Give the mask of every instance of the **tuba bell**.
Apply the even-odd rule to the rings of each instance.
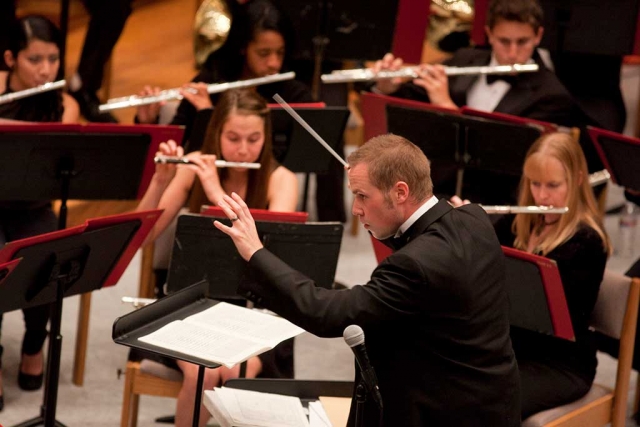
[[[203,65],[210,54],[220,48],[225,42],[228,36],[230,30],[232,18],[226,0],[204,0],[200,6],[196,13],[194,25],[194,54],[197,67],[199,68]]]

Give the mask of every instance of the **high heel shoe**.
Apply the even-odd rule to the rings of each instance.
[[[19,373],[18,374],[18,384],[21,389],[27,391],[34,391],[39,389],[42,387],[44,376],[44,370],[42,373],[34,375],[35,374],[29,374],[22,372],[22,360],[21,360]],[[23,358],[25,356],[23,353]]]

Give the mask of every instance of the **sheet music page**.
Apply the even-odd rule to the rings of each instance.
[[[222,364],[229,367],[272,348],[282,341],[304,332],[304,330],[281,318],[225,303],[219,303],[214,306],[188,317],[181,321],[172,322],[152,333],[140,338],[140,341],[185,354]]]
[[[210,308],[188,317],[183,321],[240,336],[273,347],[284,340],[300,334],[305,331],[285,319],[271,315],[226,303],[219,303]]]
[[[264,344],[229,334],[222,333],[216,330],[183,321],[174,321],[156,331],[139,339],[144,342],[164,348],[225,365],[229,368],[267,349]]]
[[[309,427],[309,423],[304,413],[300,399],[296,397],[236,389],[223,387],[205,391],[205,401],[211,398],[210,394],[215,393],[217,397],[231,418],[231,424],[235,426],[280,427]]]

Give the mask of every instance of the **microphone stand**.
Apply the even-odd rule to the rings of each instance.
[[[364,386],[364,382],[361,378],[355,392],[356,398],[356,406],[355,427],[364,427],[364,409],[365,403],[367,399],[366,387]]]

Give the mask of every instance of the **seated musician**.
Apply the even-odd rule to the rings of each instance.
[[[165,229],[178,213],[186,203],[192,212],[198,212],[203,204],[216,205],[226,193],[237,192],[247,199],[250,207],[285,212],[295,211],[298,191],[295,174],[274,162],[271,151],[271,127],[269,110],[265,101],[253,90],[243,89],[226,91],[220,98],[208,127],[205,142],[201,150],[187,154],[192,165],[159,164],[148,189],[138,207],[138,211],[159,208],[164,210],[148,240],[152,241]],[[289,339],[271,352],[249,359],[246,377],[293,377],[293,342]],[[198,366],[182,361],[175,361],[184,374],[183,385],[178,398],[176,414],[176,426],[191,426]],[[206,389],[221,385],[228,379],[239,375],[239,366],[231,368],[206,369],[204,384]],[[261,164],[261,169],[217,168],[215,164],[216,159],[237,162],[257,162]],[[158,155],[183,156],[183,149],[173,141],[160,144]],[[204,406],[201,411],[199,425],[204,426],[210,416]]]
[[[580,147],[567,133],[552,133],[542,137],[533,144],[526,156],[518,203],[523,206],[536,205],[542,206],[569,207],[568,214],[517,214],[512,222],[507,216],[495,226],[502,244],[549,258],[557,262],[576,338],[573,342],[513,327],[511,335],[520,373],[522,393],[522,419],[537,412],[577,400],[587,393],[594,379],[597,363],[594,335],[588,328],[590,316],[595,304],[611,246],[598,213],[596,203],[588,179],[585,157]],[[460,198],[451,201],[457,205],[461,204]]]
[[[465,106],[484,111],[504,113],[569,126],[579,125],[576,121],[576,108],[571,96],[553,72],[545,67],[536,49],[543,35],[543,12],[537,0],[492,0],[489,5],[485,30],[491,49],[465,48],[458,50],[451,59],[444,62],[445,66],[466,67],[523,64],[534,62],[540,66],[540,71],[508,75],[477,75],[448,77],[442,65],[421,65],[418,71],[419,77],[408,83],[400,85],[401,79],[379,80],[372,90],[378,93],[432,103],[439,106],[454,108]],[[402,60],[389,54],[375,64],[374,69],[399,69],[402,65]]]
[[[10,28],[9,49],[3,52],[3,58],[9,71],[0,71],[0,96],[35,88],[44,84],[55,80],[60,64],[61,33],[52,22],[41,16],[29,15],[14,23]],[[6,124],[15,124],[21,121],[74,123],[78,121],[79,110],[75,101],[61,90],[43,92],[6,103],[0,104],[0,119],[6,119]],[[8,242],[57,230],[57,221],[49,200],[41,201],[0,201],[0,247]],[[18,373],[18,385],[24,390],[38,390],[43,384],[43,345],[48,333],[46,327],[49,317],[50,307],[43,305],[23,310],[26,330],[22,344],[21,361]],[[5,406],[0,376],[0,410]],[[4,351],[0,345],[0,359]]]
[[[196,95],[183,90],[184,97],[171,124],[186,125],[184,140],[190,142],[186,152],[199,150],[202,143],[201,123],[207,123],[211,113],[210,109],[217,103],[220,94],[208,94],[206,90],[207,84],[229,82],[267,76],[286,71],[292,40],[292,29],[286,17],[268,0],[255,0],[239,6],[235,1],[227,2],[233,13],[232,23],[227,40],[221,48],[210,54],[199,74],[186,86],[197,90]],[[314,102],[309,89],[303,84],[294,79],[255,87],[255,89],[261,96],[270,101],[275,93],[279,93],[286,101],[295,103]],[[141,123],[153,123],[158,120],[159,104],[138,107],[137,120]],[[158,93],[159,89],[146,87],[141,95]],[[191,135],[192,130],[199,135]]]

